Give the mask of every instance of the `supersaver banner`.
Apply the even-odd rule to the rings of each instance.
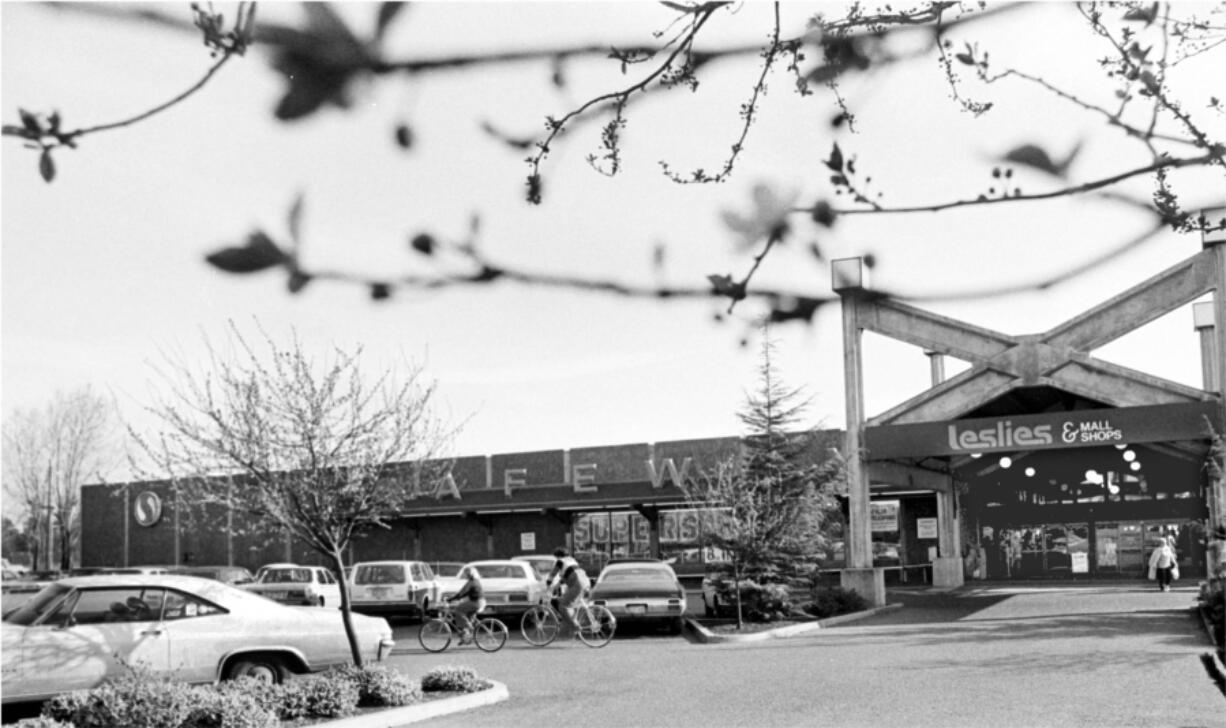
[[[1217,404],[1210,402],[1075,411],[1058,413],[958,420],[944,422],[866,427],[865,442],[869,459],[911,456],[947,455],[986,452],[1098,446],[1129,443],[1208,439],[1208,417],[1218,429]]]

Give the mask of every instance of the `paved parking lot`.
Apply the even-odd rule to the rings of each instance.
[[[670,725],[737,726],[1013,726],[1144,726],[1221,727],[1226,703],[1204,673],[1197,656],[1210,646],[1193,609],[1195,591],[1189,584],[1171,593],[1160,593],[1143,583],[1072,587],[973,586],[950,594],[916,590],[892,590],[889,598],[906,606],[857,622],[797,637],[760,642],[701,645],[679,636],[624,636],[598,651],[573,642],[539,649],[515,640],[499,653],[484,655],[470,646],[433,656],[417,648],[395,656],[392,663],[412,676],[443,664],[466,664],[510,687],[510,700],[474,712],[433,719],[430,726],[575,724],[587,726]]]

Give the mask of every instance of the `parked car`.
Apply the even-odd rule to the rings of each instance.
[[[258,582],[242,585],[244,589],[282,603],[302,606],[339,607],[341,603],[340,586],[337,580],[330,570],[317,566],[288,566],[284,567],[264,569]]]
[[[464,568],[476,569],[482,579],[488,611],[497,614],[521,614],[532,606],[541,602],[545,595],[544,585],[528,563],[512,560],[484,560],[467,563]],[[444,591],[443,599],[450,597],[465,582],[461,580],[459,585],[449,592]]]
[[[439,591],[440,595],[452,594],[459,590],[466,580],[459,577],[459,572],[465,566],[464,562],[430,562],[431,568],[439,585]]]
[[[519,555],[511,557],[511,560],[520,561],[530,564],[540,580],[544,581],[548,576],[557,560],[556,556],[541,554],[534,554],[530,555]]]
[[[429,564],[421,561],[403,560],[387,560],[355,563],[350,586],[351,606],[356,611],[422,618],[429,608],[438,602],[440,593],[439,584]]]
[[[651,559],[637,560],[620,560],[608,564],[601,572],[592,589],[591,599],[593,603],[604,606],[610,610],[620,623],[654,623],[667,626],[674,635],[681,631],[686,610],[686,594],[673,569],[662,561]]]
[[[214,580],[182,575],[113,575],[61,579],[45,588],[19,609],[5,617],[2,624],[3,703],[39,700],[67,691],[92,688],[106,679],[123,673],[126,665],[142,665],[158,675],[191,683],[207,683],[249,676],[267,682],[280,682],[288,677],[352,663],[351,653],[339,611],[291,608]],[[354,615],[353,625],[364,660],[380,661],[387,657],[394,645],[391,628],[384,619]]]
[[[287,562],[276,562],[272,563],[266,564],[258,568],[254,576],[254,581],[259,581],[265,571],[270,569],[292,567],[297,566],[297,563]]]
[[[92,573],[103,574],[145,574],[149,575],[166,574],[171,573],[175,567],[171,566],[158,566],[151,565],[147,566],[113,567],[105,567],[96,572],[76,574],[76,570],[69,573],[72,575],[92,575]]]
[[[181,566],[170,570],[174,574],[196,576],[210,579],[237,586],[253,583],[256,579],[247,568],[238,566]]]

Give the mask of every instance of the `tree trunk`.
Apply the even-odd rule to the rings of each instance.
[[[344,577],[344,562],[340,549],[334,548],[329,555],[332,559],[335,571],[339,577],[340,587],[342,620],[351,651],[354,664],[358,667],[363,667],[363,660],[355,632],[353,627],[349,585]]]
[[[741,575],[741,571],[739,562],[734,560],[733,565],[734,587],[736,610],[736,622],[738,631],[742,630],[744,625],[742,601],[742,591],[740,587]]]

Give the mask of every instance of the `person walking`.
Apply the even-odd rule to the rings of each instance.
[[[1160,591],[1169,591],[1172,578],[1172,571],[1176,564],[1176,554],[1169,541],[1164,537],[1159,545],[1152,550],[1149,561],[1149,577],[1152,581],[1156,578]]]

